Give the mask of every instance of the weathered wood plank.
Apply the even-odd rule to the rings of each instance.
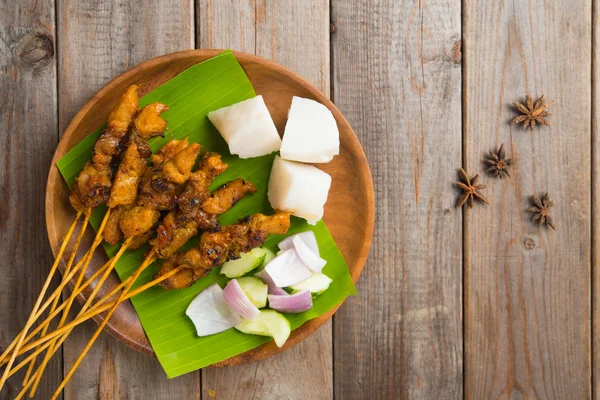
[[[58,140],[57,125],[55,34],[54,1],[47,0],[34,2],[9,1],[0,3],[0,142],[2,146],[0,154],[0,257],[3,261],[0,265],[0,303],[2,307],[0,314],[0,349],[5,348],[23,327],[31,311],[53,262],[53,258],[45,232],[44,199],[46,179],[53,152]],[[62,356],[58,355],[48,365],[48,372],[40,385],[39,393],[42,398],[48,398],[61,379]],[[0,394],[0,399],[13,399],[19,391],[25,374],[23,369],[9,380]]]
[[[600,272],[597,268],[600,264],[600,150],[600,31],[597,26],[600,21],[600,4],[597,0],[593,0],[593,7],[592,24],[593,28],[592,47],[592,104],[591,139],[592,150],[591,154],[592,172],[592,192],[591,196],[592,234],[592,320],[592,395],[594,399],[600,399]]]
[[[292,69],[309,80],[325,93],[329,93],[329,6],[326,1],[314,0],[307,2],[302,0],[282,1],[245,1],[223,2],[200,0],[198,4],[198,47],[229,48],[257,54],[280,63]],[[327,323],[308,339],[289,350],[274,357],[244,366],[221,369],[206,369],[202,371],[203,398],[215,398],[228,399],[232,398],[249,399],[302,398],[321,399],[332,398],[332,368],[331,323]]]
[[[332,50],[334,100],[353,126],[362,143],[369,161],[375,185],[376,211],[376,228],[370,259],[358,284],[359,297],[349,299],[334,318],[334,393],[339,399],[404,398],[446,399],[462,397],[462,328],[461,283],[462,245],[461,212],[454,209],[452,182],[461,160],[461,59],[460,51],[461,11],[460,2],[434,1],[369,1],[358,3],[334,0],[332,4]]]
[[[463,31],[466,51],[464,120],[465,164],[472,174],[483,171],[483,159],[486,153],[504,143],[508,156],[516,160],[509,179],[502,181],[483,175],[482,180],[490,186],[485,192],[492,205],[488,207],[478,206],[466,212],[465,231],[465,393],[468,398],[587,398],[591,397],[590,280],[590,130],[591,1],[559,2],[544,0],[520,1],[485,0],[465,2]],[[516,114],[510,103],[523,100],[527,92],[536,97],[544,94],[558,102],[550,108],[552,128],[538,127],[532,132],[508,124]],[[530,207],[528,196],[544,194],[547,190],[557,204],[550,212],[558,227],[555,231],[534,225],[525,209]]]
[[[193,1],[187,0],[166,0],[148,5],[134,1],[106,2],[71,0],[60,0],[58,4],[59,72],[59,112],[60,132],[64,130],[81,105],[97,90],[116,75],[149,58],[174,51],[193,48],[194,42]],[[145,399],[155,398],[200,399],[199,373],[193,373],[174,380],[168,380],[157,360],[134,351],[103,332],[64,391],[66,399]],[[73,332],[64,345],[65,371],[69,369],[97,327],[95,323],[87,323]]]

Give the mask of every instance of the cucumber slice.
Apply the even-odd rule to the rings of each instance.
[[[240,253],[240,258],[236,260],[231,260],[224,263],[221,268],[221,273],[229,278],[235,278],[240,277],[258,267],[262,264],[266,256],[265,250],[261,248],[256,248],[247,253]]]
[[[263,248],[263,249],[266,253],[266,255],[262,265],[261,264],[261,269],[262,269],[270,262],[276,257],[275,253],[267,248]]]
[[[259,279],[254,277],[242,277],[237,279],[238,283],[252,304],[258,308],[262,308],[266,307],[268,291],[268,285],[264,283]]]
[[[332,279],[325,275],[321,273],[313,273],[312,277],[304,281],[291,286],[289,287],[292,289],[292,293],[295,293],[308,288],[313,295],[319,295],[325,292],[329,287],[332,282]]]
[[[258,316],[253,320],[248,320],[244,319],[241,323],[235,326],[236,329],[244,333],[249,334],[273,337],[277,346],[282,347],[289,337],[291,330],[290,322],[281,314],[272,310],[262,310]]]

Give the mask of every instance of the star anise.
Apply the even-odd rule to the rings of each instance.
[[[545,110],[547,107],[554,103],[554,100],[546,104],[546,98],[543,94],[534,104],[531,95],[526,95],[526,105],[518,102],[513,102],[513,106],[519,110],[522,114],[513,118],[511,121],[512,124],[524,123],[524,130],[529,126],[530,130],[534,129],[536,122],[546,126],[550,126],[550,123],[544,118],[553,114]]]
[[[532,221],[537,223],[539,225],[545,224],[555,230],[555,226],[553,220],[549,214],[549,209],[554,206],[555,203],[549,197],[548,191],[540,198],[535,195],[531,196],[531,201],[534,206],[527,209],[527,211],[533,213]]]
[[[508,168],[512,163],[512,159],[506,159],[506,155],[502,144],[497,152],[490,151],[488,158],[484,161],[490,166],[487,170],[491,175],[497,178],[503,179],[505,176],[510,177],[508,170]]]
[[[479,175],[475,175],[471,180],[463,168],[460,168],[460,173],[461,177],[464,182],[456,182],[456,185],[460,187],[463,192],[459,198],[456,204],[457,208],[462,206],[468,201],[469,208],[472,208],[474,204],[474,199],[476,198],[485,203],[489,204],[488,200],[479,192],[479,190],[487,188],[487,185],[477,185]]]

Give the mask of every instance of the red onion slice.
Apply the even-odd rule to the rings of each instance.
[[[224,292],[218,284],[213,284],[205,289],[195,297],[186,309],[186,314],[192,321],[196,328],[198,336],[206,336],[222,332],[231,328],[239,324],[243,319],[231,310],[224,297]]]
[[[269,275],[277,287],[287,287],[309,279],[312,275],[311,271],[304,264],[299,257],[295,249],[289,249],[284,251],[270,262],[264,269]]]
[[[263,270],[255,274],[255,276],[262,280],[264,283],[268,285],[268,293],[274,295],[288,295],[286,291],[278,287],[277,286],[273,281],[269,275],[265,270]]]
[[[309,290],[307,289],[291,295],[268,295],[269,307],[274,310],[286,313],[298,313],[306,311],[312,308],[312,296]]]
[[[299,257],[304,264],[311,270],[317,273],[320,273],[327,262],[314,253],[307,245],[300,236],[295,236],[292,243]]]
[[[320,256],[319,248],[316,237],[313,231],[305,231],[288,237],[279,242],[278,246],[280,250],[286,250],[294,247],[292,243],[295,237],[300,237],[305,244],[318,256]]]
[[[231,279],[223,291],[224,299],[232,310],[246,319],[251,320],[255,319],[260,313],[259,309],[254,305],[243,291],[236,279]]]

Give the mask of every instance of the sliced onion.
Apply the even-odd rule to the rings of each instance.
[[[280,250],[286,250],[294,247],[292,242],[295,237],[300,237],[305,244],[318,256],[320,256],[319,248],[316,237],[313,231],[305,231],[288,237],[279,242],[278,246]]]
[[[304,264],[311,270],[317,273],[320,273],[327,262],[312,251],[300,236],[294,237],[292,242],[295,249],[299,257]]]
[[[259,309],[254,305],[243,291],[236,279],[232,279],[226,286],[223,292],[225,300],[232,310],[246,319],[251,320],[255,319],[260,313]]]
[[[261,271],[255,274],[255,276],[262,280],[264,283],[268,285],[268,293],[274,295],[287,295],[286,291],[278,287],[277,286],[273,281],[268,273],[264,270]]]
[[[298,313],[306,311],[312,308],[312,296],[308,288],[291,295],[268,295],[269,307],[274,310],[286,313]]]
[[[186,309],[186,314],[192,321],[196,328],[198,336],[206,336],[222,332],[231,328],[239,324],[243,319],[231,310],[224,297],[224,292],[218,284],[213,284],[205,289],[195,297]]]
[[[309,279],[312,275],[311,271],[303,263],[294,249],[289,249],[284,251],[270,262],[265,268],[265,270],[269,275],[277,287],[287,287]]]

